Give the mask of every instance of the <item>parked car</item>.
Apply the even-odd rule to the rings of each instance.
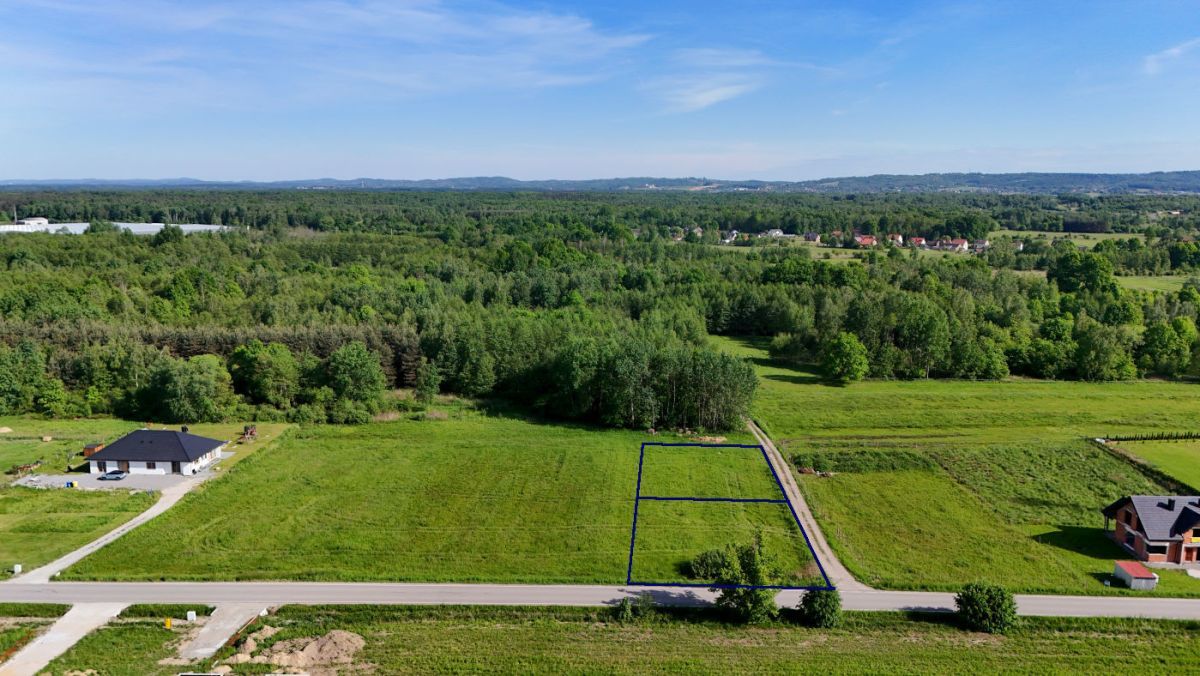
[[[98,477],[98,480],[106,480],[117,481],[122,480],[128,476],[128,472],[117,470],[113,470],[105,473]]]

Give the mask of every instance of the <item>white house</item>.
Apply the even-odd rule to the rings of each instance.
[[[142,429],[129,433],[88,457],[90,474],[100,474],[114,470],[126,471],[132,474],[176,474],[193,475],[219,458],[225,442],[196,435],[183,431]]]
[[[16,225],[44,226],[49,224],[48,218],[43,217],[30,217],[17,220]]]

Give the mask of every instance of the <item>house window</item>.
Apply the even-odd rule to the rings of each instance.
[[[156,469],[156,462],[152,461],[147,461],[146,464],[146,469],[150,470],[155,469]]]
[[[1125,536],[1125,543],[1129,548],[1134,548],[1135,542],[1135,537],[1133,532],[1127,532]]]
[[[1165,555],[1167,552],[1168,546],[1164,544],[1158,545],[1152,544],[1147,545],[1147,554],[1161,554]]]
[[[98,461],[98,471],[101,472],[106,472],[107,470],[107,465],[106,461]]]

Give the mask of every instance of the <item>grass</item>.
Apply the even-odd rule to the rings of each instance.
[[[202,604],[135,604],[127,607],[120,613],[119,617],[126,618],[156,618],[160,619],[167,618],[186,618],[188,612],[194,611],[199,616],[210,616],[215,607]]]
[[[718,340],[720,347],[753,359],[762,379],[752,412],[788,458],[858,454],[857,468],[826,479],[798,473],[797,480],[834,550],[857,578],[883,588],[953,590],[970,581],[985,579],[1027,592],[1101,594],[1129,592],[1105,586],[1115,560],[1129,557],[1105,537],[1099,509],[1124,494],[1163,492],[1162,486],[1129,464],[1089,444],[1084,438],[1130,433],[1194,429],[1196,386],[1182,383],[1144,382],[1101,384],[1013,379],[1002,382],[933,381],[867,381],[843,387],[824,386],[815,373],[774,363],[767,358],[762,341]],[[1157,595],[1200,596],[1200,583],[1178,571],[1163,571]],[[877,460],[881,456],[921,456],[929,462],[894,467]]]
[[[445,420],[403,420],[352,427],[323,426],[298,430],[278,444],[262,450],[187,497],[167,513],[63,572],[64,579],[259,579],[536,582],[541,583],[612,583],[625,581],[639,450],[646,433],[541,423],[460,409]],[[683,441],[669,435],[659,435],[659,441]]]
[[[1138,276],[1119,276],[1115,278],[1119,285],[1129,289],[1149,291],[1158,291],[1174,293],[1182,289],[1189,277],[1174,275]]]
[[[62,489],[39,489],[10,487],[0,490],[0,575],[10,574],[13,564],[20,563],[28,571],[45,564],[93,540],[127,521],[151,506],[157,500],[154,493],[121,490],[107,491],[89,491]]]
[[[62,604],[36,603],[0,603],[0,618],[58,618],[69,610],[70,606]]]
[[[764,498],[777,499],[781,497],[780,488],[759,448],[707,447],[680,447],[646,446],[642,473],[641,496],[747,498]]]
[[[826,584],[815,564],[799,529],[786,504],[770,503],[684,502],[642,501],[639,507],[637,536],[634,548],[632,580],[643,583],[658,582],[701,584],[715,580],[697,580],[689,577],[688,562],[701,552],[721,548],[730,543],[747,543],[760,535],[765,549],[775,559],[783,574],[783,578],[772,583],[797,586]]]
[[[1188,673],[1200,668],[1197,652],[1198,626],[1195,622],[1141,620],[1027,618],[1007,636],[968,633],[954,626],[947,616],[888,613],[846,613],[841,628],[817,631],[786,622],[753,627],[726,624],[703,611],[660,612],[633,624],[611,622],[607,610],[575,608],[427,607],[317,607],[287,606],[250,629],[266,624],[281,630],[262,644],[319,636],[336,629],[357,633],[367,641],[353,666],[370,668],[374,673],[662,673],[695,674],[836,672],[841,673],[1081,673],[1114,674],[1157,671]],[[106,674],[175,674],[157,661],[172,654],[171,638],[161,627],[146,625],[111,626],[95,632],[50,666],[50,674],[90,668]],[[245,663],[237,666],[238,674],[268,673],[279,668]],[[225,658],[234,651],[228,648],[217,657]]]
[[[1193,487],[1200,489],[1200,441],[1151,441],[1121,442],[1117,444],[1120,449],[1145,461],[1174,478]]]
[[[1013,230],[1003,229],[994,231],[990,234],[990,238],[1005,237],[1024,240],[1035,239],[1060,239],[1065,238],[1069,239],[1078,246],[1089,248],[1093,247],[1101,241],[1108,239],[1140,239],[1144,237],[1139,233],[1074,233],[1047,231],[1021,230]]]
[[[88,634],[65,653],[53,661],[40,673],[58,675],[87,673],[102,674],[106,676],[167,676],[199,669],[199,663],[177,663],[160,664],[161,660],[176,658],[179,645],[186,639],[187,625],[177,624],[170,630],[164,628],[162,621],[138,620],[128,621],[116,620]]]

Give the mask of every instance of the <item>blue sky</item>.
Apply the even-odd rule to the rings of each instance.
[[[177,177],[265,180],[322,177],[420,178],[495,174],[523,178],[582,178],[637,175],[780,179],[942,171],[1133,171],[1200,168],[1200,1],[810,2],[440,2],[436,0],[1,0],[0,5],[0,163],[0,178]]]

